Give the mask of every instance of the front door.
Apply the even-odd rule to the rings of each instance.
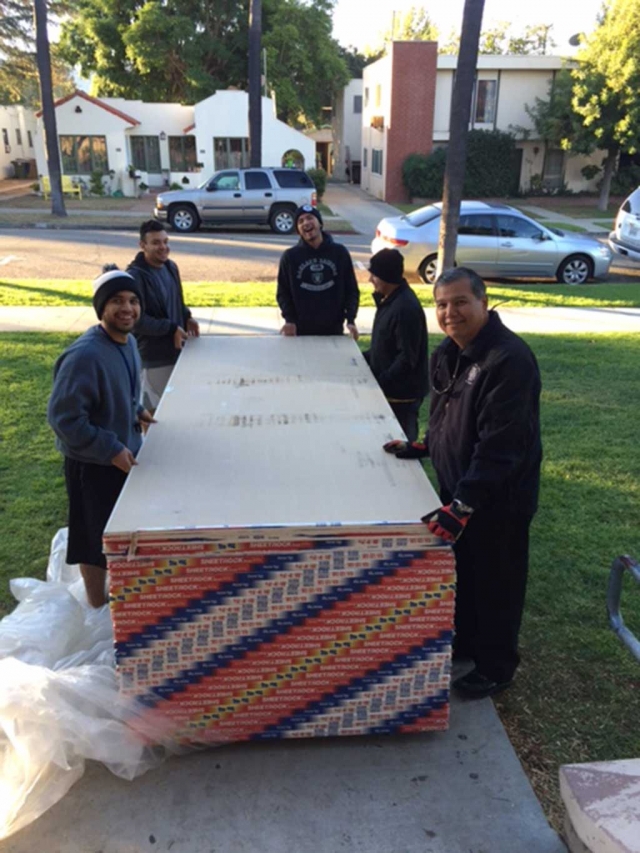
[[[458,236],[456,252],[456,266],[463,266],[471,268],[481,276],[496,276],[498,249],[498,241],[495,229],[495,223],[493,215],[489,213],[475,213],[471,214],[461,214],[458,229]]]
[[[544,239],[545,233],[531,221],[514,215],[498,214],[499,249],[499,267],[501,276],[532,276],[553,277],[558,263],[558,252],[555,241],[551,239]]]

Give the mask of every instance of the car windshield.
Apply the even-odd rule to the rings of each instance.
[[[442,210],[434,205],[429,205],[418,209],[408,214],[404,217],[413,227],[418,227],[431,221],[440,216]]]

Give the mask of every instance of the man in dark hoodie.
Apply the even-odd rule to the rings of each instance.
[[[421,404],[428,391],[428,348],[427,327],[424,311],[416,295],[404,278],[404,262],[401,253],[395,249],[383,249],[372,257],[369,265],[370,279],[374,289],[373,297],[377,307],[372,330],[371,348],[363,354],[409,441],[416,441],[418,434],[418,416]]]
[[[143,403],[152,413],[156,409],[187,336],[199,336],[199,325],[185,305],[181,281],[177,265],[169,259],[169,238],[161,222],[152,219],[142,223],[140,230],[140,251],[127,269],[140,286],[144,303],[144,310],[134,333],[137,340],[142,362],[142,381]]]
[[[309,205],[304,205],[295,212],[295,228],[300,237],[298,244],[286,250],[282,255],[278,273],[277,298],[285,323],[280,332],[285,336],[308,335],[342,335],[346,321],[348,333],[357,341],[358,333],[355,323],[359,302],[359,291],[350,255],[345,246],[334,242],[332,237],[324,232],[322,217],[317,209]]]
[[[102,534],[114,506],[142,443],[141,428],[155,422],[152,417],[140,404],[140,360],[136,343],[130,333],[139,319],[143,304],[141,288],[127,272],[112,270],[95,279],[93,304],[100,322],[75,341],[58,359],[54,368],[54,385],[48,405],[48,421],[56,436],[56,445],[64,456],[65,479],[69,500],[69,527],[67,563],[79,564],[90,606],[99,607],[106,603],[105,581],[106,561],[102,551]]]

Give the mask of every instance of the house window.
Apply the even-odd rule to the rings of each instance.
[[[20,146],[22,145],[22,139],[21,130],[17,128],[16,129],[16,144]]]
[[[561,187],[563,182],[564,160],[564,151],[561,149],[548,149],[546,153],[543,174],[543,184],[546,188],[553,189],[557,189]]]
[[[3,142],[6,148],[9,146],[9,139],[8,130],[5,128],[3,128],[2,131]]]
[[[108,172],[108,164],[106,142],[106,136],[60,136],[59,140],[63,174],[71,175],[82,174],[90,175],[94,170],[103,173]]]
[[[197,159],[196,148],[196,141],[195,136],[170,136],[168,140],[169,144],[170,170],[177,172],[191,172],[196,170]]]
[[[495,120],[497,87],[497,80],[477,80],[475,115],[475,123],[493,123]]]
[[[364,106],[366,109],[369,105],[369,88],[365,86],[364,93]]]
[[[371,171],[376,174],[382,175],[383,169],[383,151],[380,149],[372,149],[371,166]]]
[[[362,95],[354,95],[353,100],[353,114],[362,114]]]
[[[381,106],[382,94],[382,88],[381,84],[377,84],[375,91],[375,107],[377,108]]]
[[[213,139],[214,147],[214,168],[217,170],[231,168],[246,168],[250,166],[249,157],[249,139],[244,137],[223,138],[219,137]]]
[[[27,130],[27,134],[28,144],[30,148],[33,148],[33,144],[32,135],[30,130]]]
[[[363,152],[363,168],[368,168],[368,149],[364,147]]]
[[[161,172],[159,143],[158,137],[152,136],[130,136],[131,150],[131,157],[132,163],[135,169],[152,173],[157,173]]]

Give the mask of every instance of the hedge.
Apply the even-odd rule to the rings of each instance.
[[[509,134],[496,130],[491,131],[473,130],[468,133],[466,170],[463,195],[470,198],[493,197],[506,197],[511,193],[513,184],[513,170],[516,154],[515,138]],[[411,197],[419,197],[437,199],[442,197],[446,156],[446,148],[439,148],[429,155],[416,154],[408,155],[403,164],[403,182]]]

